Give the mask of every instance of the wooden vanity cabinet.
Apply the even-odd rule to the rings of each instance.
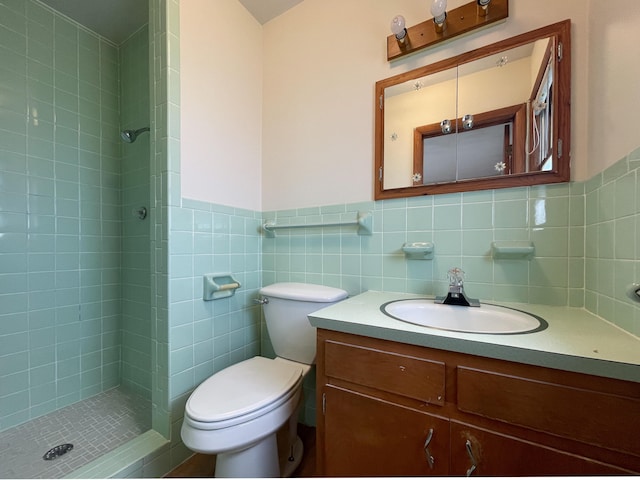
[[[630,474],[628,470],[537,443],[528,441],[475,426],[451,420],[450,427],[451,440],[450,463],[451,467],[450,475],[461,476],[475,475],[480,476],[564,476],[587,475],[613,475]]]
[[[317,474],[327,476],[409,476],[478,475],[482,476],[601,475],[640,473],[640,384],[457,353],[319,329],[317,363]]]
[[[332,415],[325,416],[324,429],[324,444],[332,446],[325,449],[325,476],[376,476],[380,475],[411,476],[448,475],[449,437],[448,419],[428,414],[424,412],[345,389],[327,386],[324,393],[326,404],[331,405]]]

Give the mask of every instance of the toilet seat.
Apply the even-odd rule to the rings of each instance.
[[[185,420],[198,429],[211,430],[230,427],[245,422],[262,415],[287,401],[297,390],[298,385],[302,382],[303,367],[292,362],[284,362],[257,356],[226,368],[211,376],[196,388],[189,398],[185,407]]]

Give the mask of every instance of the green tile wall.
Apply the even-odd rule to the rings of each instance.
[[[625,296],[626,286],[640,279],[638,240],[640,233],[640,201],[638,172],[640,153],[639,148],[587,182],[411,198],[358,204],[326,206],[264,213],[264,218],[282,225],[295,224],[330,223],[355,220],[357,210],[370,210],[375,218],[373,236],[357,236],[353,227],[291,230],[278,231],[276,239],[265,239],[263,247],[263,284],[281,281],[298,281],[325,284],[346,289],[352,295],[371,289],[438,295],[446,291],[446,272],[452,266],[460,266],[466,273],[467,293],[486,301],[507,301],[584,307],[636,335],[640,333],[640,308]],[[490,254],[490,242],[498,240],[532,240],[536,246],[533,260],[494,260]],[[403,242],[431,241],[436,245],[433,261],[407,260],[401,250]]]
[[[640,250],[638,246],[640,237],[640,149],[637,149],[588,181],[585,186],[586,225],[585,260],[585,308],[614,323],[627,331],[640,336],[640,308],[638,303],[632,303],[625,294],[628,284],[640,282]]]
[[[0,431],[115,386],[121,383],[122,233],[120,110],[120,63],[118,47],[34,0],[0,2],[0,227]]]
[[[122,384],[147,398],[151,398],[151,311],[149,305],[151,296],[150,273],[150,218],[140,219],[136,213],[142,207],[149,210],[150,194],[150,133],[143,133],[131,144],[122,143],[122,209],[121,213],[123,233],[122,240]],[[122,129],[137,129],[150,126],[149,63],[149,26],[144,26],[120,46],[121,79],[120,84],[120,112]]]
[[[171,251],[169,262],[169,288],[171,300],[169,307],[170,326],[169,331],[170,342],[169,361],[170,395],[175,413],[172,437],[178,441],[185,401],[193,388],[217,371],[247,358],[260,354],[260,332],[261,310],[253,301],[261,284],[260,263],[261,237],[259,233],[260,214],[249,211],[182,199],[182,207],[170,207],[171,228],[169,240]],[[232,297],[203,302],[203,275],[209,273],[232,273],[242,286]]]
[[[165,0],[151,0],[150,5],[150,41],[149,70],[152,74],[153,80],[150,84],[152,105],[151,116],[151,163],[150,167],[152,200],[149,218],[152,224],[151,235],[151,283],[152,371],[153,428],[167,438],[171,438],[171,414],[169,392],[168,361],[168,303],[169,299],[168,286],[168,224],[167,205],[169,200],[168,166],[170,159],[169,151],[167,103],[167,86],[169,79],[168,59],[166,54],[169,41],[176,41],[175,37],[168,37],[168,18],[177,15],[176,3]],[[177,465],[179,461],[171,459],[171,465]]]
[[[118,130],[118,55],[117,48],[34,1],[0,3],[0,95],[9,101],[0,105],[0,226],[0,356],[0,429],[4,429],[119,384],[120,362],[119,322],[120,308],[119,270],[121,229],[119,195],[120,184]]]
[[[480,299],[582,306],[582,245],[584,241],[582,184],[563,184],[545,186],[400,199],[351,205],[337,205],[311,209],[265,212],[265,219],[281,224],[294,223],[326,223],[355,220],[357,210],[373,211],[374,232],[372,236],[357,236],[353,227],[278,231],[276,239],[265,239],[263,250],[263,280],[265,284],[277,281],[301,281],[324,284],[344,288],[352,295],[371,289],[442,295],[447,289],[447,269],[459,265],[466,273],[467,292]],[[490,254],[491,242],[501,240],[533,240],[537,254],[531,261],[517,260],[493,260]],[[401,249],[404,242],[428,241],[435,243],[435,258],[431,261],[407,260]]]

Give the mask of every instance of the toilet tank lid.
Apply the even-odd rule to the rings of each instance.
[[[265,296],[292,300],[323,303],[336,302],[347,297],[348,293],[344,290],[338,288],[314,284],[288,282],[277,283],[263,287],[258,293]]]

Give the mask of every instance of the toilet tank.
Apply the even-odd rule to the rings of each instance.
[[[268,332],[272,345],[277,356],[283,358],[310,365],[315,362],[316,348],[316,329],[309,322],[307,315],[320,309],[338,302],[346,298],[348,294],[342,289],[320,285],[301,283],[276,283],[262,288],[259,293],[267,302],[263,303],[263,309]]]

